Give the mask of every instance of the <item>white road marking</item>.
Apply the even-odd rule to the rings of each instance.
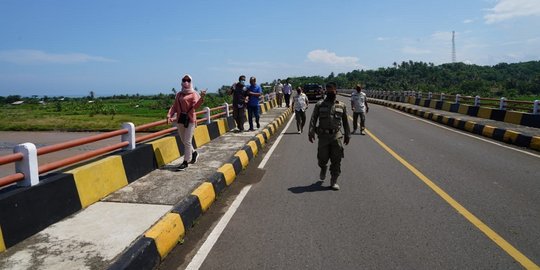
[[[261,162],[258,167],[259,169],[263,169],[270,157],[282,138],[284,133],[285,133],[289,126],[291,124],[294,117],[291,117],[289,121],[281,133],[272,146],[266,154],[262,161]]]
[[[428,120],[426,120],[417,116],[408,114],[392,108],[385,108],[387,109],[395,112],[424,122],[438,127],[444,129],[460,134],[466,136],[479,140],[499,146],[505,148],[519,152],[538,158],[540,158],[540,155],[532,153],[519,149],[514,148],[503,144],[486,139],[475,136],[461,131],[455,130],[456,129],[446,127],[437,122],[433,122]]]
[[[188,270],[198,270],[201,266],[209,253],[215,244],[240,205],[243,200],[249,191],[252,185],[248,185],[243,188],[239,194],[235,199],[227,211],[213,230],[200,248],[195,255],[190,263],[186,268]]]

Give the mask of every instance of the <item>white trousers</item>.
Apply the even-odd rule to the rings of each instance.
[[[184,125],[180,124],[178,126],[178,132],[184,146],[184,161],[186,162],[190,162],[192,157],[192,154],[194,150],[192,143],[193,133],[194,135],[195,124],[193,123],[189,123],[188,128],[184,127]]]

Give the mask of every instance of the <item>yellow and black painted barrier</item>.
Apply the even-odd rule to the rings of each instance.
[[[370,99],[367,100],[372,103],[394,108],[395,109],[446,125],[486,137],[507,143],[540,151],[540,137],[528,135],[515,131],[482,124],[471,121],[463,120],[459,118],[450,117],[439,114],[410,107],[405,104],[401,104],[378,99]],[[470,106],[459,104],[453,104],[446,103],[452,109],[448,110],[442,106],[426,106],[437,109],[442,108],[442,110],[460,112],[468,111],[467,116],[472,111],[474,106]],[[482,110],[487,108],[480,108],[478,114],[485,114],[485,116],[490,113],[486,110],[484,113]],[[508,118],[516,117],[507,115]],[[499,115],[498,119],[502,119]]]
[[[276,133],[279,127],[283,125],[285,121],[291,114],[291,109],[287,109],[282,115],[267,126],[258,134],[249,140],[244,147],[238,151],[213,174],[195,189],[190,195],[174,206],[172,210],[164,216],[153,226],[120,255],[116,261],[111,265],[109,269],[154,269],[183,238],[187,230],[193,226],[195,221],[207,211],[215,200],[217,195],[221,193],[225,188],[233,183],[237,176],[257,154],[264,145],[269,141],[270,137]]]
[[[521,112],[497,109],[498,108],[490,108],[457,103],[453,103],[437,100],[418,98],[410,96],[412,97],[407,97],[406,102],[415,105],[437,109],[481,118],[499,121],[526,126],[540,128],[540,114],[536,114]]]
[[[0,192],[0,253],[20,242],[68,216],[81,210],[156,169],[179,158],[183,153],[183,144],[178,134],[174,132],[169,135],[147,143],[140,144],[133,150],[123,150],[75,166],[61,171],[40,176],[40,183],[30,187],[10,186]],[[235,127],[234,118],[230,117],[219,119],[209,124],[197,126],[193,136],[194,148],[198,148],[216,138],[231,130]],[[254,152],[252,147],[245,149],[230,163],[234,165],[234,173],[238,172],[246,158],[251,159]],[[230,178],[229,172],[224,171],[223,177],[219,175],[214,176],[210,179],[214,189],[219,191],[220,179],[226,176]],[[268,110],[276,106],[276,101],[272,100],[261,104],[261,108]],[[264,145],[261,139],[267,140],[269,135],[265,131],[264,136],[256,136],[258,146]],[[169,217],[167,221],[175,219]]]

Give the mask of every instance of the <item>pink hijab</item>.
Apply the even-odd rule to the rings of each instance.
[[[182,93],[187,94],[192,93],[194,91],[193,86],[193,81],[192,77],[188,74],[184,74],[186,75],[182,76],[182,80],[186,77],[187,77],[192,81],[190,82],[182,82],[181,85],[182,89]]]

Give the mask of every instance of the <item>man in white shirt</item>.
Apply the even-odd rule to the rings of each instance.
[[[356,84],[356,91],[352,93],[351,98],[351,105],[353,113],[353,129],[352,133],[354,134],[356,132],[358,125],[358,116],[360,116],[360,127],[361,129],[360,134],[365,136],[365,118],[366,114],[369,110],[366,94],[362,92],[362,88],[360,84]]]
[[[278,107],[282,107],[283,93],[283,83],[282,85],[281,80],[278,80],[276,85],[274,87],[274,91],[276,95]]]
[[[286,107],[289,108],[290,106],[290,97],[292,93],[292,86],[287,79],[286,82],[283,86],[283,92],[285,99]]]
[[[302,88],[298,86],[297,91],[297,95],[293,97],[293,103],[292,105],[294,109],[295,113],[295,117],[297,126],[298,134],[301,134],[306,121],[306,116],[305,111],[306,111],[308,107],[309,101],[307,97],[303,92]]]

